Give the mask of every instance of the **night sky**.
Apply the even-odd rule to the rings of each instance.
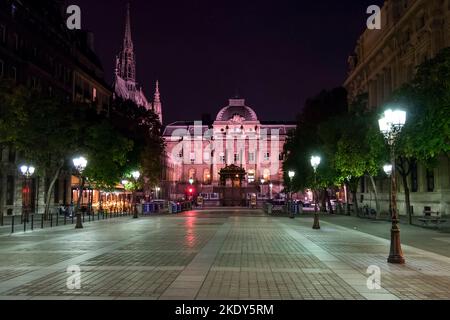
[[[382,5],[383,0],[256,0],[157,0],[131,0],[132,34],[136,52],[138,81],[143,87],[148,98],[152,100],[156,78],[160,80],[165,124],[179,120],[192,120],[201,119],[201,113],[211,113],[213,117],[227,103],[227,99],[238,93],[247,100],[247,105],[253,107],[261,120],[294,120],[307,99],[324,89],[342,85],[347,73],[347,58],[353,51],[359,36],[365,28],[367,18],[366,9],[370,4]],[[126,0],[69,0],[68,4],[78,4],[82,11],[82,29],[94,31],[95,37],[95,47],[104,67],[107,82],[112,83],[115,58],[121,47],[124,31]]]

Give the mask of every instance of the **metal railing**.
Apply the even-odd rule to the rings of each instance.
[[[43,214],[29,214],[28,216],[22,215],[18,215],[4,216],[0,224],[0,233],[8,233],[12,234],[21,231],[25,232],[68,225],[76,225],[76,214],[58,214],[52,213],[46,216]],[[124,217],[129,217],[133,216],[133,212],[129,211],[122,212],[116,211],[99,211],[90,213],[82,212],[81,217],[83,223],[89,223],[97,221],[105,220]]]

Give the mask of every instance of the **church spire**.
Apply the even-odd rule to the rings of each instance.
[[[156,87],[154,97],[153,106],[153,110],[159,117],[161,124],[162,122],[162,105],[160,96],[159,85],[159,81],[156,82]]]
[[[130,8],[130,4],[128,1],[127,5],[126,16],[125,31],[122,51],[119,54],[116,67],[117,73],[123,80],[135,83],[136,81],[136,69],[135,60],[134,47],[131,35],[131,27]]]
[[[130,2],[128,2],[127,5],[126,22],[125,29],[124,44],[124,48],[129,48],[133,49],[133,44],[131,34],[131,27],[130,8]]]

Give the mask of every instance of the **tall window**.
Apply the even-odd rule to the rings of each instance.
[[[415,161],[411,163],[411,192],[418,192],[418,171],[417,164]]]
[[[16,32],[14,35],[14,48],[17,52],[19,49],[19,36]]]
[[[265,161],[269,161],[270,159],[270,153],[268,152],[267,151],[264,155],[264,159]]]
[[[250,152],[248,156],[248,159],[250,163],[254,163],[255,161],[255,153],[251,152]]]
[[[8,160],[11,163],[15,163],[16,159],[16,153],[15,149],[11,148],[8,148],[9,153]]]
[[[5,25],[0,25],[0,42],[4,44],[6,43],[6,29]]]
[[[234,154],[234,161],[235,163],[240,161],[240,155],[238,154]]]
[[[14,79],[12,80],[17,81],[17,71],[16,67],[12,67],[11,70],[11,79]]]
[[[60,182],[58,178],[55,182],[54,189],[54,202],[55,204],[59,203],[60,198],[59,193]]]
[[[220,163],[225,163],[225,157],[224,153],[220,153],[219,158]]]
[[[427,169],[426,171],[427,189],[428,192],[434,192],[435,187],[434,170],[432,169]]]
[[[360,192],[362,193],[365,193],[366,191],[366,184],[365,177],[362,177],[360,181],[360,190],[361,188]]]
[[[10,206],[14,205],[14,176],[7,176],[6,191],[6,205]]]

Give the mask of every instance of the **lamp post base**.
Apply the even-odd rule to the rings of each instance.
[[[388,259],[387,258],[388,263],[397,264],[404,264],[405,262],[402,251],[400,239],[400,229],[399,229],[396,221],[394,221],[393,224],[391,231],[391,238],[390,253]]]
[[[318,213],[314,213],[314,221],[313,228],[314,230],[318,230],[321,229],[319,219]]]

